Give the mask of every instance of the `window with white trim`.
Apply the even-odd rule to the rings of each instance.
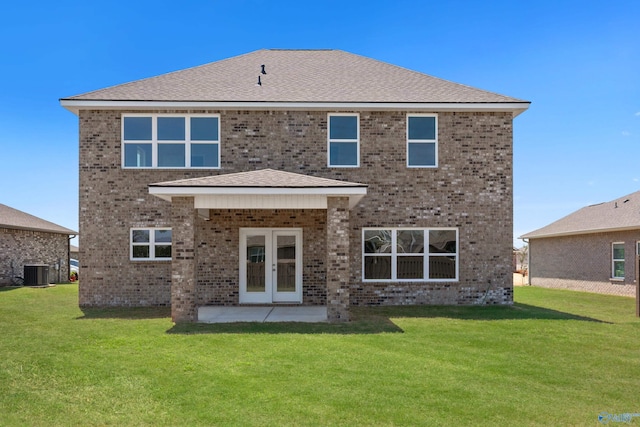
[[[219,168],[220,162],[220,136],[219,115],[155,114],[123,114],[122,119],[122,168]]]
[[[617,279],[624,279],[625,275],[625,249],[624,242],[613,242],[612,245],[612,278]]]
[[[407,114],[407,167],[411,168],[432,167],[437,167],[437,115],[433,114]]]
[[[130,245],[130,259],[134,261],[147,260],[171,260],[172,252],[172,232],[171,228],[131,228]]]
[[[458,230],[454,228],[374,228],[372,229],[363,229],[363,281],[458,281]]]
[[[359,114],[331,113],[328,116],[328,167],[359,167]]]

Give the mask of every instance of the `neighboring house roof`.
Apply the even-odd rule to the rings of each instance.
[[[603,232],[620,231],[634,229],[640,229],[640,191],[638,191],[611,201],[584,207],[542,228],[523,235],[519,238],[537,238],[584,234]]]
[[[61,99],[62,105],[77,113],[79,106],[89,105],[111,107],[119,103],[142,106],[149,102],[212,103],[384,103],[403,104],[422,103],[473,104],[504,104],[506,109],[522,111],[528,108],[529,102],[462,85],[366,57],[338,50],[298,50],[264,49],[227,59],[154,77],[131,82],[79,95]],[[261,74],[261,65],[265,65],[265,74]],[[257,85],[259,76],[261,85]]]
[[[77,235],[79,232],[74,231],[26,213],[3,204],[0,204],[0,228],[4,228],[37,231],[70,235]]]
[[[367,194],[367,185],[363,184],[316,177],[270,169],[260,170],[149,184],[149,193],[166,200],[170,200],[174,197],[194,197],[195,207],[200,209],[215,208],[308,208],[327,209],[327,197],[348,197],[351,209]]]

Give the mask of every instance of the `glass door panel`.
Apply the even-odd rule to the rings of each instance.
[[[276,236],[277,266],[276,288],[277,292],[295,292],[296,288],[296,236],[281,235]]]
[[[265,259],[266,239],[264,235],[248,235],[246,241],[246,292],[266,292],[266,282]]]
[[[273,231],[272,249],[273,257],[273,274],[272,278],[273,292],[273,302],[302,303],[302,230],[298,229],[277,229]]]
[[[302,303],[302,229],[262,229],[242,228],[240,232],[240,257],[239,300],[241,304],[249,303],[268,304],[276,302],[289,303]]]

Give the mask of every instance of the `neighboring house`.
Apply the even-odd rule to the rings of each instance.
[[[513,253],[513,268],[515,272],[526,274],[528,267],[528,248],[526,245],[521,248],[515,248],[514,246]]]
[[[350,305],[414,304],[512,304],[512,119],[528,108],[529,102],[483,91],[338,50],[261,50],[221,61],[63,99],[60,103],[79,117],[80,160],[81,306],[124,306],[171,305],[173,321],[196,321],[198,305],[278,304],[326,305],[330,321],[347,321]]]
[[[70,245],[70,273],[75,273],[75,275],[70,279],[73,280],[77,280],[79,272],[80,265],[79,262],[79,247],[74,245]]]
[[[72,244],[71,246],[70,244],[70,256],[72,259],[79,260],[79,247]]]
[[[69,275],[69,254],[70,248],[69,239],[79,233],[2,204],[0,204],[0,285],[9,285],[17,283],[15,278],[24,276],[24,266],[46,266],[48,273],[48,282],[67,282]]]
[[[616,295],[635,296],[638,277],[638,259],[637,255],[640,251],[640,192],[636,192],[615,200],[585,207],[540,229],[527,233],[519,238],[529,240],[529,265],[530,283],[536,286],[577,290]]]

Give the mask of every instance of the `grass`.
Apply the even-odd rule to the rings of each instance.
[[[281,426],[286,425],[457,425],[597,425],[598,413],[640,413],[637,393],[640,388],[640,320],[635,318],[634,299],[527,287],[516,288],[514,307],[391,307],[353,310],[354,321],[348,324],[290,324],[172,325],[166,309],[97,309],[81,311],[77,306],[77,284],[43,289],[0,289],[0,425],[36,426],[211,425]],[[632,418],[632,425],[640,425],[640,418]]]

